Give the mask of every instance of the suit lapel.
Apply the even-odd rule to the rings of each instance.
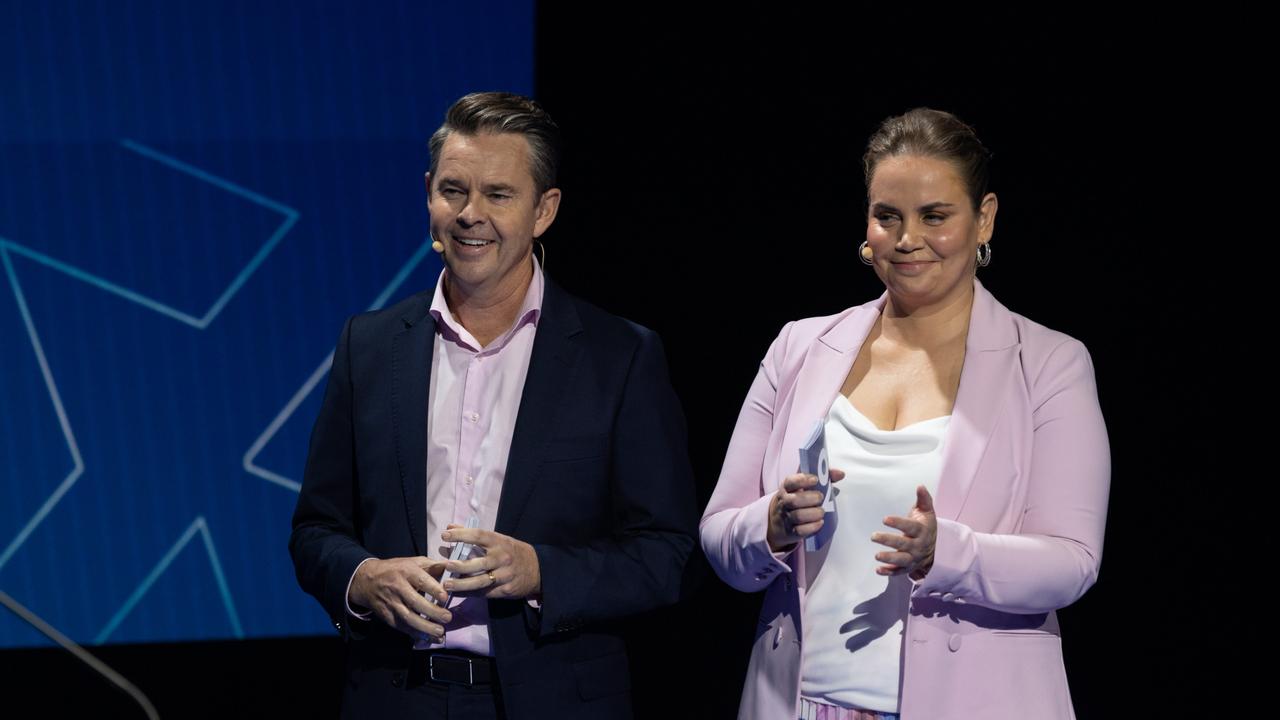
[[[1012,383],[1017,378],[1016,365],[1020,347],[1010,312],[987,291],[975,277],[975,292],[960,382],[950,421],[935,509],[940,517],[956,519],[962,509]],[[826,415],[887,299],[887,292],[878,299],[856,308],[814,341],[797,375],[794,404],[790,411],[778,470],[785,475],[794,472],[799,460],[794,455],[816,422]],[[777,488],[764,488],[769,493]]]
[[[943,468],[934,507],[939,517],[956,520],[962,510],[1002,409],[1008,398],[1010,389],[1020,376],[1017,368],[1020,346],[1011,315],[975,278],[975,294],[959,387],[949,426],[943,458]]]
[[[396,452],[409,526],[416,554],[427,556],[426,519],[426,450],[430,379],[433,357],[435,324],[428,311],[431,295],[423,295],[412,311],[402,317],[403,328],[393,336],[391,351],[392,394],[391,403]]]
[[[544,448],[556,426],[560,408],[582,349],[573,337],[583,330],[569,294],[545,276],[543,303],[512,439],[495,525],[495,531],[505,534],[514,532],[532,489]]]
[[[787,416],[787,426],[778,458],[779,463],[772,481],[779,484],[783,477],[798,471],[799,463],[798,451],[817,421],[825,418],[833,401],[843,385],[862,345],[879,315],[888,293],[878,299],[851,310],[811,344],[796,376],[793,404]],[[806,568],[808,552],[796,552],[791,561],[798,586],[807,589],[810,573]],[[763,489],[767,495],[776,492],[777,484]]]
[[[782,465],[779,469],[784,475],[796,472],[799,462],[797,451],[817,421],[825,418],[833,401],[843,385],[862,345],[880,313],[886,296],[882,295],[880,299],[855,308],[812,343],[797,375],[794,395],[796,399],[790,412],[782,452]],[[765,490],[773,493],[776,487]]]

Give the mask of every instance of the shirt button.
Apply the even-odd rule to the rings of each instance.
[[[478,413],[472,413],[469,418],[472,423],[477,422],[479,417]]]
[[[464,481],[465,485],[470,486],[473,484],[473,480],[474,480],[473,476],[469,475],[467,475]]]

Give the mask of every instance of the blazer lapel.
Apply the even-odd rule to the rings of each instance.
[[[583,330],[570,296],[544,275],[543,302],[513,434],[495,525],[496,532],[507,534],[514,532],[532,489],[544,448],[556,426],[560,408],[582,349],[573,338]]]
[[[424,294],[411,312],[401,317],[403,328],[392,337],[391,356],[392,390],[391,409],[397,459],[409,526],[416,554],[424,556],[428,554],[425,511],[426,499],[426,450],[430,379],[435,333],[434,321],[429,312],[431,294]]]
[[[888,293],[875,300],[853,309],[813,342],[796,377],[794,394],[795,400],[788,416],[787,427],[781,452],[782,467],[778,469],[785,474],[796,472],[799,462],[797,451],[817,422],[825,418],[833,401],[843,385],[862,345],[879,315]],[[764,488],[768,492],[774,492],[775,488]]]
[[[1017,366],[1020,348],[1011,313],[986,290],[975,277],[975,294],[958,392],[949,426],[943,458],[943,466],[935,508],[937,515],[955,521],[962,510],[1003,406],[1008,398],[1009,390],[1020,377]]]
[[[955,520],[961,511],[1011,385],[1018,376],[1016,368],[1020,347],[1010,312],[975,278],[974,298],[960,383],[950,422],[935,508],[939,516]],[[853,309],[813,343],[796,378],[794,398],[780,455],[779,473],[790,474],[798,465],[798,457],[792,456],[818,420],[824,418],[849,372],[858,353],[887,300],[887,291],[878,299]],[[777,488],[765,488],[766,493]]]
[[[799,461],[798,450],[816,423],[825,418],[833,401],[843,385],[862,345],[879,315],[887,298],[887,292],[878,299],[852,309],[811,344],[796,376],[793,395],[795,399],[787,416],[787,423],[782,444],[778,451],[778,463],[773,482],[780,482],[784,476],[798,471]],[[800,588],[807,588],[811,573],[805,566],[811,561],[806,552],[796,552],[792,559],[794,575]],[[776,491],[776,486],[763,488],[766,495]],[[812,560],[821,564],[824,552]]]

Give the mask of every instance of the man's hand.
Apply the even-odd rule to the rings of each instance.
[[[508,599],[521,599],[539,596],[541,592],[540,568],[534,548],[526,543],[496,532],[450,525],[441,538],[447,542],[467,542],[483,550],[484,554],[462,562],[450,562],[446,565],[454,577],[445,582],[445,590],[461,594],[479,595],[487,598]]]
[[[419,556],[396,558],[384,560],[372,559],[364,563],[357,569],[349,590],[350,605],[369,608],[380,621],[413,637],[429,636],[440,639],[444,637],[444,624],[451,620],[451,613],[443,607],[448,595],[437,581],[444,569],[444,562]],[[427,594],[439,600],[439,606],[426,598]]]

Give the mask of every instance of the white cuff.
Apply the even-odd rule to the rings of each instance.
[[[346,592],[344,595],[344,601],[346,606],[346,610],[349,615],[360,620],[369,620],[372,615],[372,610],[361,613],[357,613],[352,608],[349,595],[351,586],[355,576],[361,566],[373,558],[365,558],[356,568],[349,580]]]

